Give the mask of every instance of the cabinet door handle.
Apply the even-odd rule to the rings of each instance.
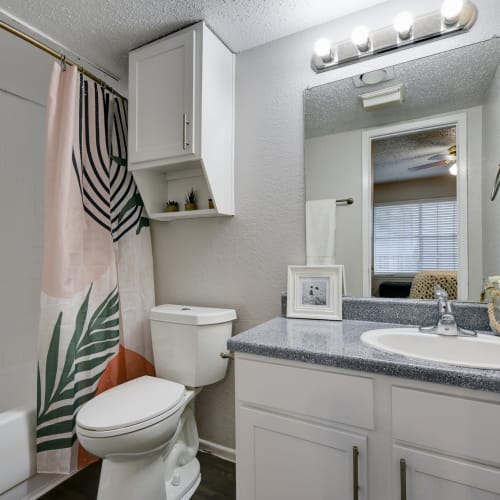
[[[498,191],[500,187],[500,163],[498,166],[498,169],[494,183],[494,185],[491,194],[491,198],[490,196],[491,201],[494,201],[497,195]]]
[[[185,112],[183,115],[183,148],[185,151],[190,144],[187,141],[187,127],[190,123],[188,120],[187,115]]]
[[[406,476],[406,460],[404,459],[400,459],[400,492],[401,500],[407,500]]]
[[[359,498],[359,469],[358,462],[359,454],[359,450],[357,446],[353,446],[353,500],[358,500]]]

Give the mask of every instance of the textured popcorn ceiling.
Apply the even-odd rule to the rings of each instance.
[[[438,160],[449,159],[449,147],[456,145],[456,127],[447,128],[421,131],[393,137],[379,139],[372,142],[372,153],[374,173],[374,183],[391,182],[448,175],[448,165],[436,166],[419,170],[409,170],[410,168],[423,165],[430,165]]]
[[[470,107],[481,104],[486,90],[491,82],[500,59],[500,45],[497,40],[490,40],[394,66],[394,79],[380,84],[356,88],[351,78],[346,79],[313,88],[305,92],[305,138],[315,137],[413,119]],[[404,100],[402,104],[372,111],[365,111],[361,105],[360,94],[386,87],[394,86],[399,83],[404,83]]]
[[[351,0],[347,1],[325,0],[101,0],[0,0],[0,13],[13,16],[55,40],[98,66],[102,67],[126,80],[127,54],[130,49],[203,19],[227,45],[234,52],[239,52],[291,34],[382,2],[384,0]]]

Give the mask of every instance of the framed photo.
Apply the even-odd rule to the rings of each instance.
[[[294,318],[342,320],[342,298],[344,266],[288,266],[287,305],[287,317]]]

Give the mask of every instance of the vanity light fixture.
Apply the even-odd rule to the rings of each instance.
[[[362,102],[363,107],[366,111],[370,111],[383,108],[394,105],[401,104],[403,101],[403,83],[398,85],[362,94],[359,96]]]
[[[464,0],[445,0],[442,5],[441,10],[442,17],[444,22],[446,26],[451,26],[457,23],[459,19],[460,13],[462,12],[464,5]]]
[[[370,37],[370,33],[368,29],[364,26],[357,26],[353,31],[351,37],[352,42],[357,48],[361,53],[367,52],[370,48],[371,44]]]
[[[398,14],[394,19],[393,26],[400,40],[407,40],[411,37],[412,33],[413,23],[413,15],[407,11],[403,11]]]
[[[311,62],[312,69],[317,73],[334,69],[339,66],[355,63],[364,58],[378,55],[405,48],[411,47],[416,44],[464,33],[470,30],[477,18],[477,7],[469,0],[444,0],[441,10],[415,17],[409,12],[401,12],[395,17],[392,25],[375,30],[371,30],[364,26],[358,26],[352,31],[351,39],[342,41],[334,45],[327,39],[318,40]]]
[[[331,41],[326,38],[322,38],[317,40],[314,46],[314,51],[316,56],[320,58],[323,62],[328,63],[332,61],[334,56],[331,49]]]

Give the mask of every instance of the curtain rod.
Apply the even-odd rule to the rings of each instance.
[[[69,59],[63,54],[54,50],[48,46],[32,37],[19,30],[0,20],[0,28],[25,41],[64,63],[72,66],[76,66],[80,72],[114,94],[123,99],[128,100],[120,94],[104,81],[86,69],[84,67]]]

